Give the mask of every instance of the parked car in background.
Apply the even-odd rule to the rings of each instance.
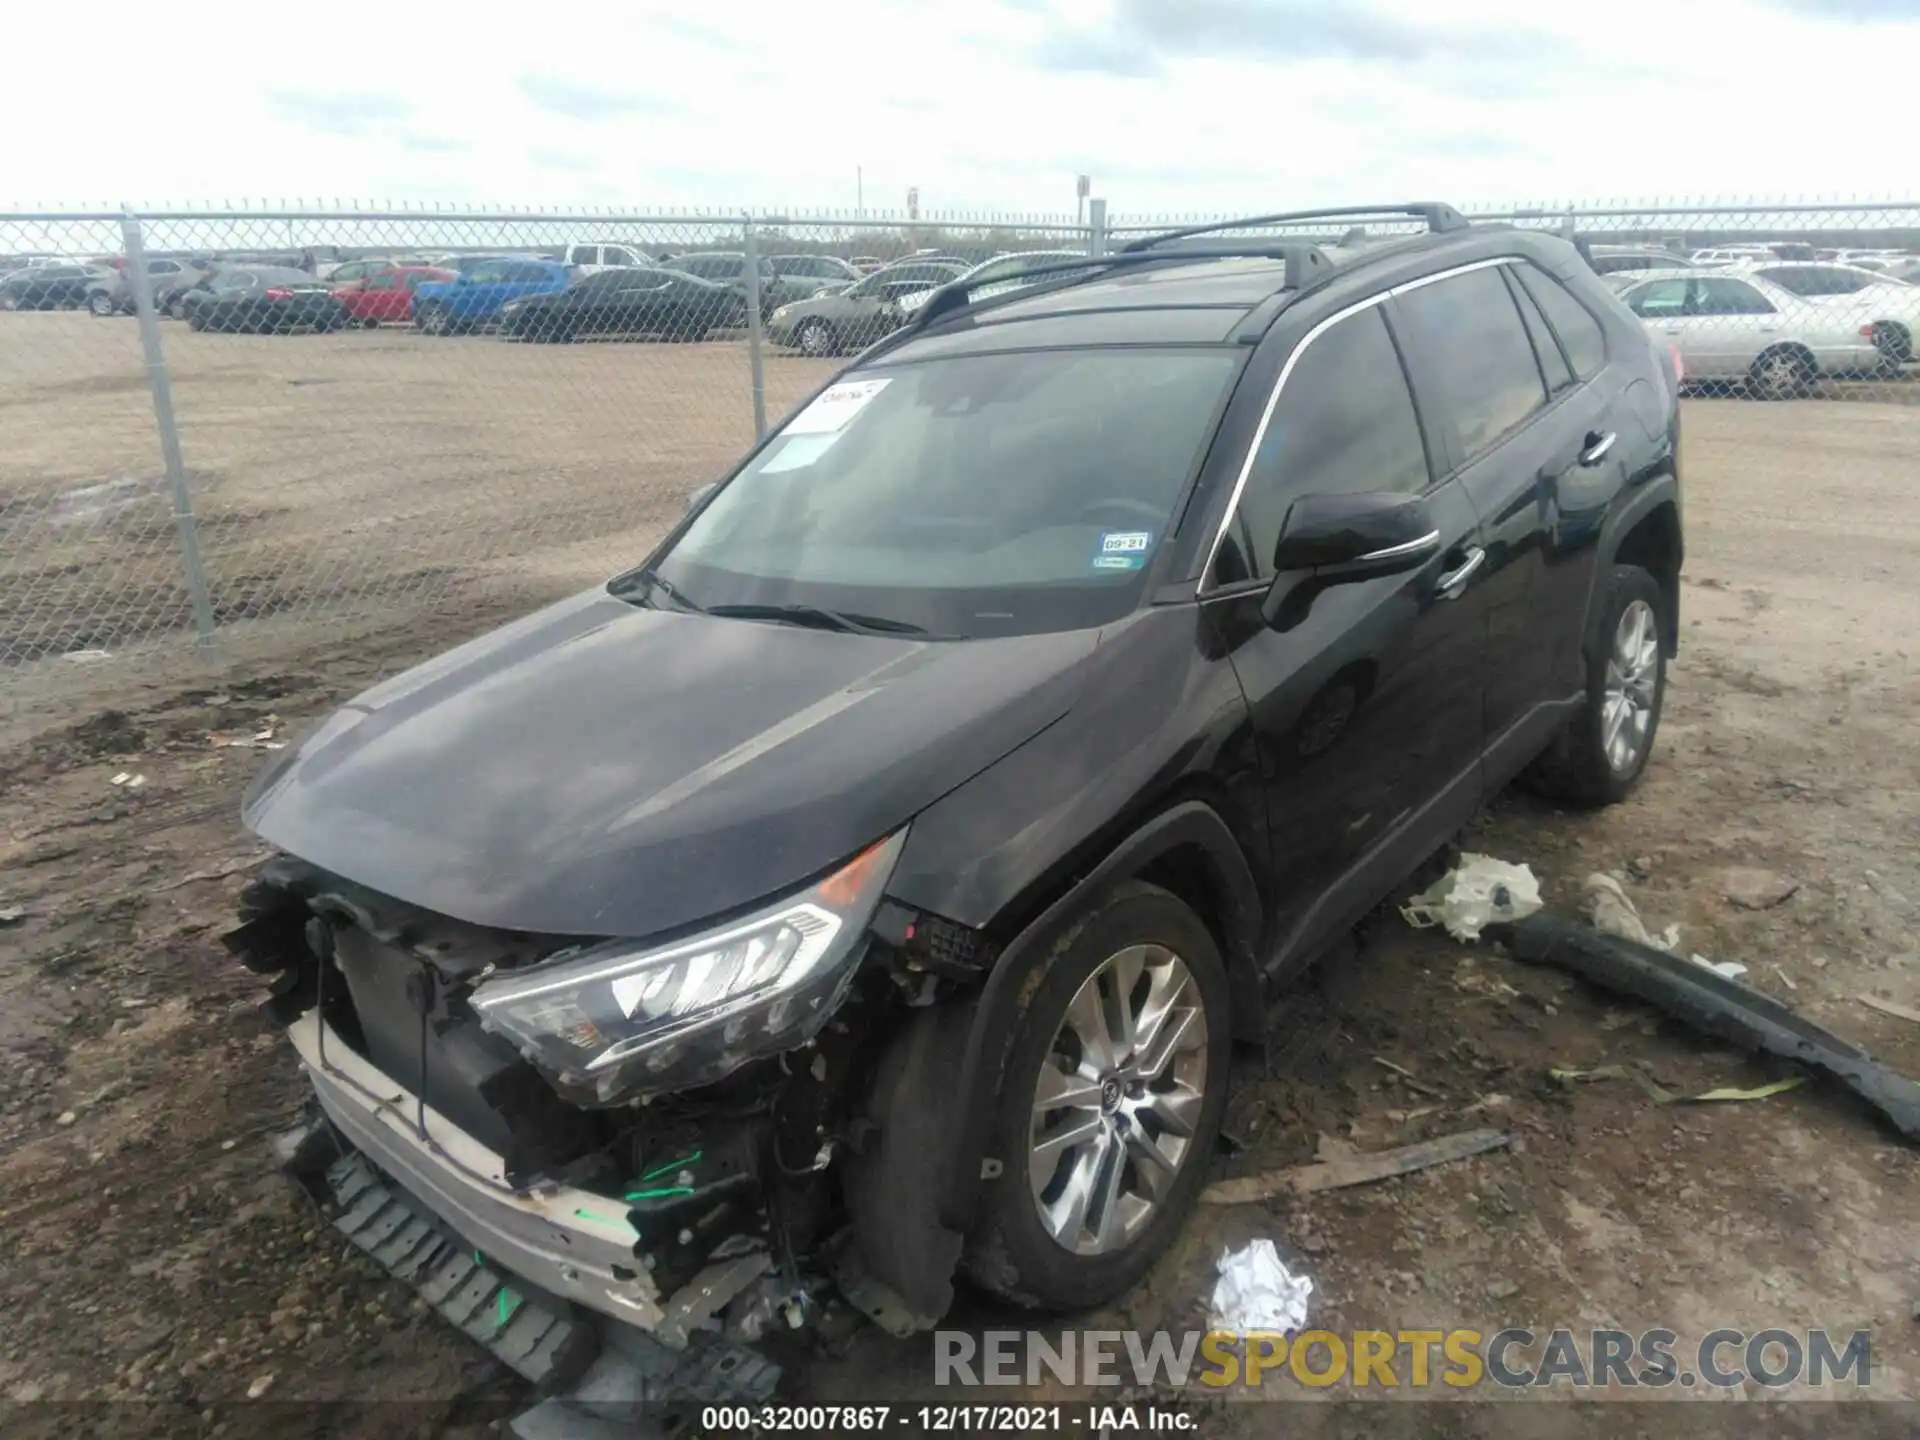
[[[1893,278],[1909,284],[1920,284],[1920,257],[1907,256],[1890,263],[1885,273]]]
[[[1689,258],[1691,263],[1698,266],[1715,266],[1747,261],[1761,261],[1781,258],[1771,245],[1755,243],[1726,245],[1695,250]]]
[[[746,301],[731,288],[676,271],[654,267],[625,267],[597,271],[574,280],[564,291],[532,295],[508,301],[501,309],[497,326],[501,335],[538,341],[565,342],[580,336],[651,333],[670,340],[701,341],[714,329],[733,328],[746,324]]]
[[[996,256],[964,272],[956,281],[968,287],[969,293],[978,299],[1020,288],[1022,272],[1039,267],[1048,267],[1089,259],[1085,252],[1059,251],[1010,252]],[[936,288],[903,295],[895,304],[902,315],[910,317],[936,292]],[[1056,271],[1049,279],[1066,278]]]
[[[1920,335],[1920,289],[1889,274],[1840,263],[1790,262],[1786,263],[1730,267],[1733,273],[1754,275],[1853,322],[1870,326],[1875,344],[1887,368],[1897,369],[1915,358],[1915,338]]]
[[[337,279],[328,282],[348,319],[367,327],[384,323],[407,324],[413,320],[415,294],[421,284],[456,282],[459,277],[455,271],[422,265],[381,262],[361,277],[341,282]]]
[[[683,254],[662,262],[663,268],[677,270],[733,289],[744,298],[748,294],[746,256],[737,252],[696,251]],[[758,263],[760,303],[763,314],[783,304],[799,299],[813,292],[782,279],[774,268],[770,257],[761,256]]]
[[[825,356],[863,347],[898,327],[904,319],[899,302],[935,289],[963,276],[967,267],[951,262],[903,261],[869,275],[841,293],[815,296],[776,307],[768,317],[767,331],[776,342],[810,355]]]
[[[156,257],[146,261],[146,270],[156,309],[164,310],[174,290],[196,286],[211,270],[215,262],[191,258]],[[108,269],[99,274],[88,286],[85,304],[92,314],[102,317],[133,313],[135,303],[131,281],[125,258],[116,258]]]
[[[560,262],[502,256],[479,261],[452,281],[420,283],[414,291],[413,324],[427,334],[444,335],[481,328],[493,322],[505,303],[526,296],[564,290],[572,278],[570,268]]]
[[[1909,257],[1902,252],[1889,249],[1840,249],[1833,252],[1830,258],[1837,263],[1875,271],[1887,271]]]
[[[345,313],[328,284],[306,271],[282,266],[218,266],[203,284],[185,292],[181,298],[182,315],[195,331],[211,330],[286,333],[302,328],[331,332],[345,323]]]
[[[1640,317],[1654,337],[1678,352],[1687,380],[1740,384],[1759,398],[1778,400],[1803,395],[1817,377],[1870,372],[1883,362],[1869,326],[1801,298],[1767,280],[1748,275],[1676,270],[1646,273],[1616,288],[1627,308]]]
[[[14,255],[0,258],[0,280],[22,271],[56,265],[79,264],[84,265],[88,262],[76,257],[40,254],[36,255]]]
[[[0,311],[76,308],[86,304],[89,287],[103,277],[103,272],[78,264],[53,263],[14,270],[0,280]]]
[[[1603,276],[1628,271],[1683,268],[1691,267],[1694,263],[1689,257],[1663,248],[1647,246],[1596,244],[1589,246],[1590,263],[1595,272]]]
[[[869,274],[885,267],[888,262],[880,257],[870,256],[853,256],[849,262],[852,267],[862,275]]]
[[[622,243],[594,242],[575,244],[567,247],[560,258],[578,272],[584,274],[615,267],[643,267],[653,264],[652,257],[638,247]]]
[[[858,281],[863,273],[848,262],[835,256],[817,254],[777,255],[771,257],[771,265],[782,282],[805,295],[845,289]]]
[[[469,274],[481,265],[502,259],[549,260],[553,257],[524,252],[444,252],[439,254],[422,257],[420,263],[436,268],[451,270],[459,275]]]

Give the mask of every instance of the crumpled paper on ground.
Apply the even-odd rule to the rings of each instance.
[[[1463,853],[1456,868],[1402,906],[1401,915],[1414,928],[1444,927],[1453,938],[1464,941],[1477,940],[1486,924],[1519,920],[1542,909],[1539,882],[1527,866],[1512,864],[1475,853]]]
[[[1244,1334],[1253,1331],[1295,1333],[1305,1325],[1308,1302],[1314,1285],[1309,1277],[1290,1273],[1271,1240],[1262,1238],[1222,1255],[1211,1300],[1210,1329]]]

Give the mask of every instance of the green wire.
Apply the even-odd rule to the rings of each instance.
[[[697,1149],[682,1159],[664,1163],[642,1174],[636,1183],[642,1184],[670,1170],[693,1165],[701,1159],[704,1153],[702,1149]]]
[[[680,1195],[691,1195],[695,1190],[689,1186],[673,1186],[639,1190],[627,1193],[624,1198],[629,1202]]]

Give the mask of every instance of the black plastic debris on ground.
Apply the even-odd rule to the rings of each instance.
[[[1696,1029],[1746,1049],[1764,1051],[1836,1078],[1877,1110],[1909,1141],[1920,1141],[1920,1084],[1874,1061],[1868,1053],[1800,1015],[1773,997],[1686,959],[1544,912],[1488,932],[1500,935],[1520,960],[1564,969],[1610,991],[1637,997]]]

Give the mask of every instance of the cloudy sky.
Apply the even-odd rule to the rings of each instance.
[[[1920,80],[1920,0],[1614,0],[1601,7],[1477,0],[1005,0],[694,4],[221,7],[180,12],[95,0],[82,25],[61,5],[17,6],[0,41],[8,76],[0,91],[0,206],[317,201],[822,209],[864,205],[898,208],[915,185],[927,210],[1072,212],[1074,175],[1089,172],[1117,215],[1239,211],[1417,195],[1473,204],[1607,198],[1879,195],[1914,189],[1914,99]]]

